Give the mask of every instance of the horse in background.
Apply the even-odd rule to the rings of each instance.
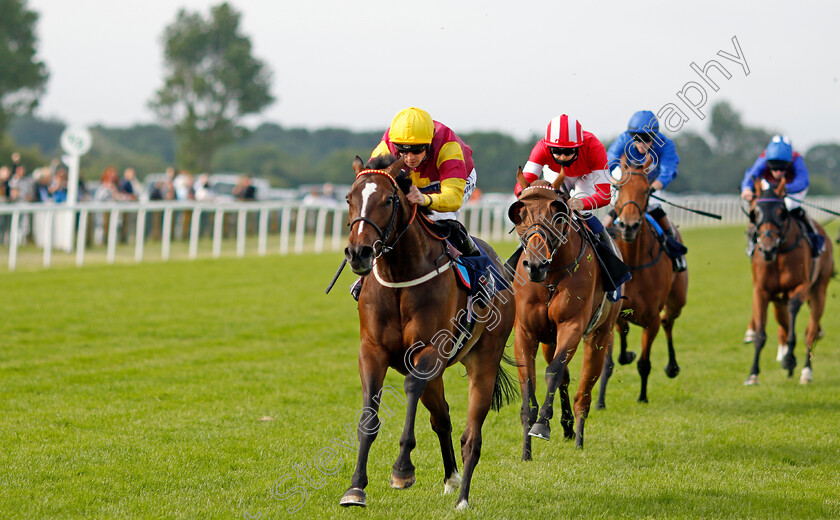
[[[552,184],[540,179],[530,184],[519,168],[517,179],[523,190],[509,209],[509,215],[525,247],[514,274],[516,310],[515,348],[522,398],[521,421],[523,428],[522,460],[531,460],[531,436],[549,440],[555,393],[559,388],[562,414],[560,422],[566,438],[575,438],[575,447],[583,448],[585,421],[589,413],[593,389],[602,370],[604,358],[621,305],[610,301],[602,284],[603,270],[596,257],[591,235],[583,226],[583,221],[573,216],[569,208],[569,194],[563,189],[564,173]],[[568,393],[570,378],[568,366],[582,338],[585,344],[579,387],[576,393],[573,416]],[[538,413],[535,384],[535,359],[539,342],[546,362],[546,397]]]
[[[754,359],[750,374],[744,385],[754,385],[758,383],[760,354],[766,340],[767,309],[769,301],[773,303],[776,318],[780,327],[780,342],[785,341],[787,350],[781,360],[783,369],[788,371],[788,377],[792,376],[797,363],[794,353],[796,338],[795,328],[797,315],[803,303],[807,301],[810,308],[810,316],[805,335],[806,358],[799,382],[807,385],[812,379],[812,349],[823,332],[819,324],[825,308],[827,286],[834,273],[833,254],[832,248],[828,247],[820,256],[813,258],[805,233],[789,214],[784,201],[786,184],[784,180],[774,188],[763,190],[763,181],[755,182],[755,198],[751,201],[750,220],[755,224],[757,243],[751,259],[753,290]],[[815,221],[813,226],[828,240],[825,229]]]
[[[661,326],[665,331],[668,347],[668,363],[665,368],[666,375],[672,379],[679,374],[680,368],[677,362],[673,342],[673,327],[687,301],[688,271],[675,272],[671,258],[666,250],[667,238],[659,236],[647,212],[652,191],[650,179],[646,173],[652,165],[653,157],[648,153],[643,164],[633,164],[623,155],[620,164],[622,175],[615,183],[618,193],[615,208],[617,216],[610,231],[617,238],[616,243],[633,276],[624,286],[625,300],[616,324],[620,339],[619,364],[629,364],[635,357],[635,353],[627,351],[627,338],[630,323],[642,328],[642,351],[636,366],[641,379],[641,386],[638,402],[648,403],[647,389],[651,365],[650,361],[652,346]],[[605,408],[606,387],[613,370],[612,348],[610,348],[605,361],[596,408],[601,409]],[[674,231],[681,240],[680,232],[674,225]]]
[[[359,356],[359,368],[362,384],[364,414],[358,425],[359,448],[357,461],[350,487],[339,502],[343,506],[366,506],[367,464],[370,449],[379,429],[378,413],[385,374],[390,367],[405,375],[406,416],[397,459],[393,466],[390,485],[401,490],[415,483],[415,469],[410,456],[416,443],[414,431],[418,400],[429,410],[432,430],[437,434],[444,463],[444,494],[460,490],[456,509],[467,508],[472,476],[479,459],[482,442],[482,426],[489,410],[498,408],[515,394],[516,386],[500,364],[514,321],[513,295],[508,287],[483,300],[471,298],[458,286],[453,261],[442,238],[434,234],[415,204],[410,204],[404,196],[411,184],[410,177],[401,174],[402,159],[388,167],[373,163],[365,170],[358,156],[353,165],[356,179],[348,194],[350,234],[345,256],[355,274],[367,276],[358,301],[361,341]],[[464,467],[463,478],[459,475],[451,437],[452,428],[448,405],[444,394],[443,371],[456,362],[464,364],[469,381],[469,400],[467,426],[461,438],[461,450]],[[502,273],[502,262],[486,242],[475,240],[487,252],[498,273]],[[472,329],[467,331],[461,316],[468,316],[473,320]]]

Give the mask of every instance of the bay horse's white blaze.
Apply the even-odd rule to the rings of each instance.
[[[362,189],[362,206],[360,212],[360,217],[366,217],[366,209],[369,199],[372,194],[376,192],[377,188],[376,184],[374,182],[370,182]],[[366,221],[361,221],[358,230],[358,234],[361,235]]]

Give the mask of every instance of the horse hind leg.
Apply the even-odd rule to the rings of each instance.
[[[805,333],[806,359],[804,366],[801,373],[800,384],[808,384],[813,380],[812,361],[812,351],[815,346],[817,341],[822,338],[823,332],[820,325],[820,321],[825,309],[827,283],[822,284],[818,282],[811,290],[811,294],[809,299],[810,315],[808,326]]]
[[[452,493],[460,487],[461,479],[457,469],[457,462],[452,441],[452,427],[448,403],[446,402],[442,376],[428,382],[428,383],[420,399],[423,404],[430,412],[430,421],[432,430],[438,435],[444,467],[444,494]]]
[[[467,426],[461,438],[461,449],[464,468],[459,495],[456,505],[457,510],[467,509],[472,476],[480,457],[482,442],[482,427],[492,403],[498,368],[498,361],[494,367],[490,355],[480,357],[476,354],[470,354],[465,360],[469,382],[469,398]]]
[[[561,425],[564,431],[564,437],[567,439],[571,439],[575,437],[574,424],[574,417],[569,396],[570,372],[569,374],[568,365],[564,365],[564,374],[559,387],[559,391],[561,408]]]
[[[518,327],[515,334],[515,351],[522,403],[520,414],[521,423],[523,428],[523,440],[522,461],[532,460],[532,440],[529,434],[531,428],[537,419],[539,405],[536,398],[536,391],[535,387],[536,375],[535,367],[536,345],[528,340],[527,336]]]
[[[661,319],[661,323],[666,335],[668,350],[668,363],[665,368],[666,375],[670,378],[674,378],[680,373],[680,368],[677,362],[673,341],[673,328],[676,320],[680,315],[686,303],[687,298],[687,273],[681,273],[686,275],[685,277],[678,276],[671,288]]]
[[[574,411],[576,422],[575,448],[582,449],[584,445],[584,433],[585,421],[588,416],[592,399],[592,392],[602,371],[608,347],[612,340],[612,321],[613,317],[595,331],[595,333],[584,340],[584,348],[579,387],[576,393]]]

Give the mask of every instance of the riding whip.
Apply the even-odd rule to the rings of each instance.
[[[327,288],[326,287],[325,293],[328,294],[336,282],[343,270],[347,262],[347,258],[344,258],[335,274]]]
[[[840,216],[840,213],[830,210],[814,204],[799,200],[785,194],[785,197],[790,199],[795,200],[801,204],[818,209],[835,216]]]
[[[650,197],[654,198],[660,201],[675,207],[691,212],[704,216],[720,220],[722,219],[721,215],[716,214],[694,209],[689,208],[673,203],[655,195],[651,193]]]

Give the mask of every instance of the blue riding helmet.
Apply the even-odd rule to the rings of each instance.
[[[659,123],[653,112],[649,111],[637,111],[629,120],[627,131],[631,133],[659,133]]]
[[[775,135],[766,148],[765,157],[766,161],[783,161],[789,163],[793,161],[793,150],[791,142],[788,137],[781,135]]]

